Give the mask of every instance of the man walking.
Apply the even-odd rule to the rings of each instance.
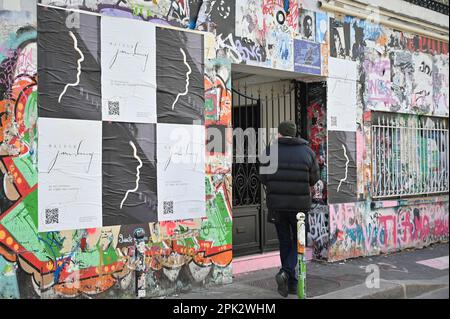
[[[278,167],[275,173],[269,174],[260,173],[261,182],[266,186],[266,199],[269,212],[268,222],[274,223],[278,235],[282,268],[276,276],[278,291],[283,297],[287,297],[289,293],[296,294],[298,281],[296,272],[297,260],[297,226],[296,213],[301,212],[307,213],[311,206],[310,186],[314,186],[319,179],[319,169],[316,157],[306,140],[296,137],[297,129],[296,124],[290,121],[280,123],[278,130]],[[276,155],[269,153],[275,149],[273,144],[266,149],[266,155],[271,156]]]

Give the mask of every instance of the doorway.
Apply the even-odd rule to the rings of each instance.
[[[265,143],[262,147],[269,145],[275,136],[271,135],[271,128],[277,128],[282,121],[293,120],[297,125],[298,135],[309,141],[311,146],[320,159],[321,179],[326,186],[326,132],[326,83],[323,78],[313,78],[303,81],[288,79],[282,80],[267,76],[234,72],[233,77],[233,129],[240,128],[244,131],[249,128],[260,129],[265,133]],[[258,254],[278,250],[278,241],[274,225],[267,222],[268,212],[265,201],[265,195],[258,178],[259,162],[252,163],[245,161],[240,163],[236,163],[236,144],[234,140],[233,153],[234,157],[233,170],[233,253],[236,257],[253,254]],[[323,197],[313,199],[313,205],[326,204],[326,187],[323,191]],[[244,154],[248,155],[248,141],[244,142]],[[307,219],[306,227],[307,233],[309,228]]]
[[[268,211],[265,202],[265,193],[260,184],[258,175],[259,171],[259,164],[257,160],[253,162],[248,160],[248,139],[244,139],[244,149],[245,159],[238,163],[236,159],[236,140],[234,137],[233,186],[233,256],[239,256],[262,253],[278,249],[278,242],[275,228],[273,224],[267,222]],[[260,133],[265,133],[263,146],[257,143],[256,154],[260,151],[259,147],[269,145],[274,137],[270,128],[276,128],[281,121],[290,120],[298,121],[298,113],[295,106],[296,100],[295,83],[289,80],[283,81],[274,81],[270,78],[268,83],[260,76],[256,82],[252,77],[243,77],[234,82],[233,97],[233,130],[240,129],[244,131],[248,129],[255,129],[257,142]]]

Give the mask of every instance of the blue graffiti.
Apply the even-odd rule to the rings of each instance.
[[[289,0],[284,0],[284,10],[285,12],[289,12],[290,4],[289,5]]]

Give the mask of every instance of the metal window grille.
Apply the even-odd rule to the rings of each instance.
[[[449,15],[449,1],[447,0],[435,0],[437,1],[429,0],[404,0],[412,4],[420,6],[424,8],[432,10],[442,14]]]
[[[449,176],[448,123],[446,118],[440,118],[422,117],[402,115],[379,115],[372,126],[372,198],[379,198],[409,196],[444,193],[449,191]]]

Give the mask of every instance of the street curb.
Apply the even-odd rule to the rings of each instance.
[[[323,295],[317,296],[310,299],[407,299],[416,297],[422,294],[447,287],[448,287],[449,275],[431,280],[414,280],[396,281],[380,280],[380,288],[369,288],[364,284],[354,286]]]

